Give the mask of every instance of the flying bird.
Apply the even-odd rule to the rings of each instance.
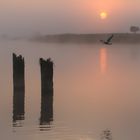
[[[101,42],[107,45],[112,45],[112,42],[111,41],[114,36],[113,34],[106,40],[100,40]]]

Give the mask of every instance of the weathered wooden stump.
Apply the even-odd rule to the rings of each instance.
[[[40,62],[41,78],[41,108],[40,121],[40,125],[49,124],[50,124],[51,121],[53,121],[53,61],[52,63],[51,59],[43,60],[45,59],[40,58]]]
[[[16,121],[23,120],[24,120],[24,114],[25,110],[24,108],[25,92],[25,80],[24,78],[25,74],[24,70],[25,66],[24,63],[24,59],[21,55],[17,56],[17,55],[13,53],[13,125],[16,125]]]

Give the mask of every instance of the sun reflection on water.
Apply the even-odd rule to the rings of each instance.
[[[106,48],[101,48],[100,51],[100,72],[103,74],[105,74],[107,69],[107,52]]]

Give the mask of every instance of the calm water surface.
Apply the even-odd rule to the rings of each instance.
[[[66,140],[100,140],[102,131],[106,129],[111,130],[113,139],[118,140],[125,140],[140,139],[140,63],[140,45],[122,45],[124,44],[108,46],[89,44],[50,44],[19,41],[1,41],[0,44],[0,97],[0,135],[1,139],[22,140]],[[45,59],[51,57],[55,64],[54,67],[54,87],[53,110],[53,120],[43,124],[40,123],[41,109],[41,87],[39,59],[41,57]],[[13,69],[12,54],[13,53],[20,54],[25,58],[25,109],[24,119],[13,121]]]

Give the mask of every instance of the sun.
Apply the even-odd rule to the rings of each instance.
[[[101,12],[100,15],[101,20],[102,19],[106,19],[108,15],[106,12]]]

